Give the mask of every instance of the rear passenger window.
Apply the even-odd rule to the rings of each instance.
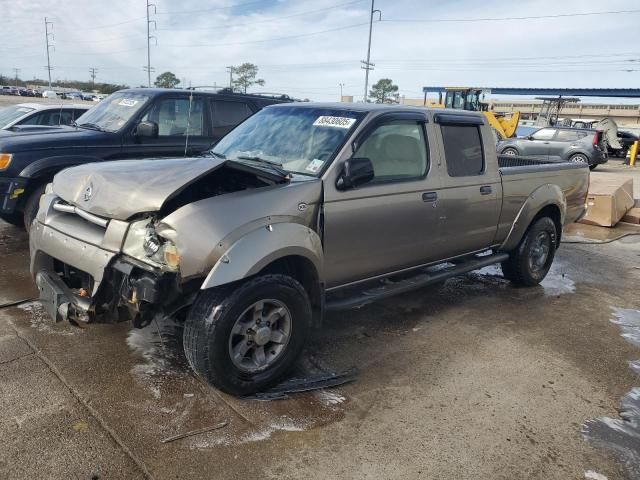
[[[558,130],[555,140],[560,141],[573,141],[578,140],[586,136],[586,133],[577,131],[565,130]]]
[[[212,109],[213,127],[234,127],[250,116],[253,112],[247,104],[242,102],[217,100],[212,102]]]
[[[484,170],[484,159],[482,143],[479,128],[474,125],[442,125],[441,128],[443,139],[448,175],[452,177],[456,177],[473,176],[482,174]]]

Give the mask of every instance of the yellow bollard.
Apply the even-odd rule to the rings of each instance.
[[[640,144],[640,141],[635,141],[632,145],[630,149],[630,157],[629,162],[630,166],[635,166],[635,162],[638,152]]]

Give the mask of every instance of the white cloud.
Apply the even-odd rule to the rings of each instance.
[[[538,87],[636,87],[640,73],[619,71],[640,68],[640,62],[621,61],[640,57],[637,41],[639,13],[496,22],[396,23],[391,19],[481,18],[531,16],[609,10],[631,10],[639,7],[636,1],[610,0],[604,3],[594,0],[530,0],[525,2],[456,0],[445,2],[412,0],[376,0],[376,7],[382,10],[383,22],[374,24],[372,60],[376,65],[370,80],[391,77],[408,97],[420,97],[423,85],[456,85]],[[266,42],[260,40],[308,34],[367,22],[369,2],[343,0],[265,0],[261,2],[234,1],[244,6],[223,10],[232,0],[155,0],[158,46],[152,46],[152,62],[157,74],[168,69],[195,85],[224,84],[229,81],[224,67],[248,61],[260,65],[260,76],[268,82],[263,90],[279,91],[319,100],[336,100],[340,83],[345,83],[344,93],[361,97],[365,75],[359,64],[366,54],[368,26],[364,25],[319,34]],[[13,68],[20,68],[22,78],[45,77],[44,15],[53,18],[56,50],[52,55],[55,79],[89,79],[88,67],[98,67],[98,80],[135,86],[146,83],[146,43],[145,2],[141,0],[52,0],[32,0],[28,2],[12,2],[0,36],[0,73],[11,76]],[[188,14],[166,14],[172,12],[199,10]],[[311,10],[314,14],[296,15]],[[611,55],[632,52],[636,55]]]

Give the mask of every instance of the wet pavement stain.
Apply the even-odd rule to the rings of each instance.
[[[586,440],[595,446],[607,449],[616,453],[624,464],[631,478],[640,480],[640,387],[633,387],[622,399],[619,409],[620,418],[602,417],[587,421],[582,428],[582,432]],[[618,325],[622,331],[621,336],[631,344],[640,347],[640,310],[615,308],[612,323]],[[640,373],[640,360],[630,362],[630,367],[635,373]]]

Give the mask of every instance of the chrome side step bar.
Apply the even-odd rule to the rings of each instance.
[[[328,296],[325,306],[326,311],[334,311],[358,308],[373,302],[428,286],[471,271],[502,262],[508,259],[509,255],[505,253],[494,253],[494,254],[475,257],[468,261],[446,268],[435,271],[429,271],[425,269],[418,270],[417,275],[394,282],[381,281],[365,290],[359,290],[351,289]]]

